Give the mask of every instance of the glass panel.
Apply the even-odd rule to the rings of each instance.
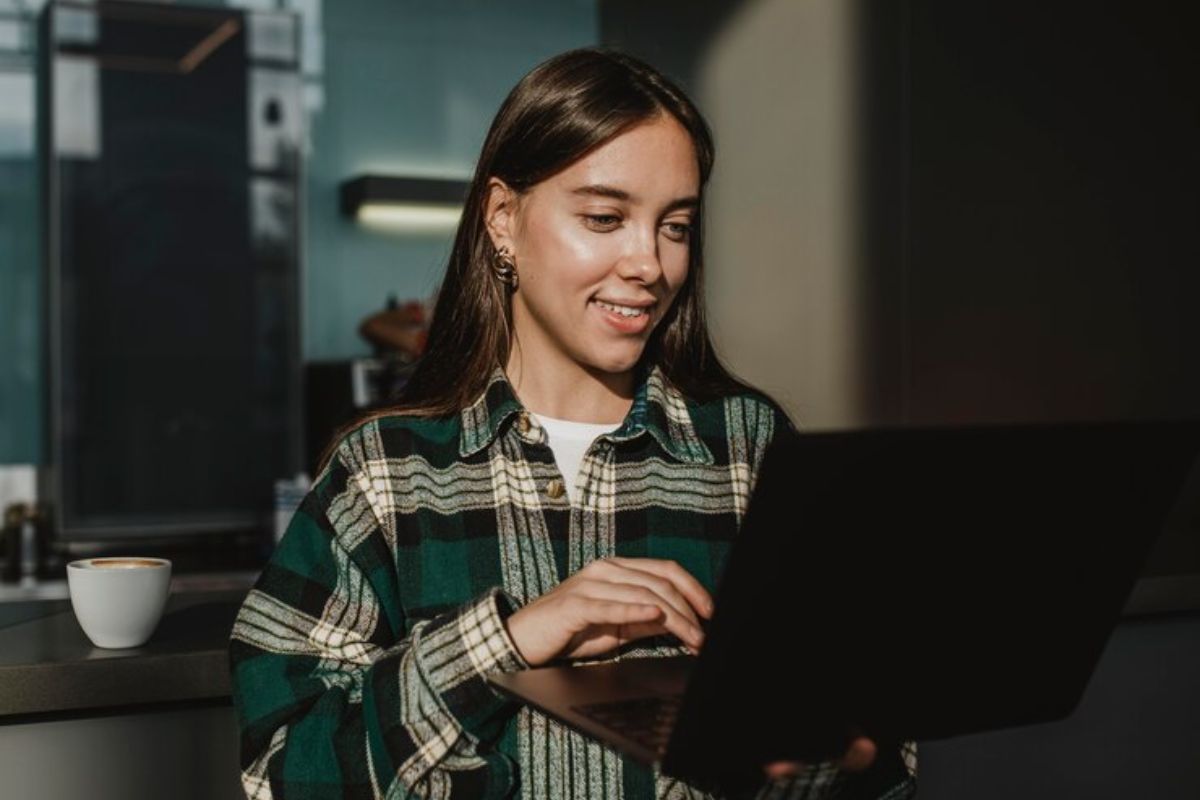
[[[59,523],[67,539],[256,528],[270,517],[272,482],[295,473],[299,463],[297,251],[300,93],[295,68],[274,60],[270,70],[249,69],[246,20],[240,12],[114,3],[55,17],[70,20],[69,36],[58,30],[53,61],[53,227],[52,292],[58,334],[51,332]],[[275,27],[295,31],[289,15]]]

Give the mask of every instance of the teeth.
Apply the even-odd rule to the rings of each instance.
[[[641,308],[635,308],[607,303],[603,301],[595,300],[596,304],[603,308],[614,312],[626,317],[631,317],[640,316],[646,313],[647,309]]]

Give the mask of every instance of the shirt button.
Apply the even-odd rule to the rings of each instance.
[[[523,412],[519,414],[517,426],[521,434],[528,434],[531,427],[531,424],[528,413]]]
[[[557,499],[562,497],[565,493],[565,489],[563,481],[558,479],[553,479],[548,482],[546,489],[547,495],[552,499]]]

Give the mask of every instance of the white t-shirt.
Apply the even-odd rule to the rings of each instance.
[[[565,480],[565,485],[570,501],[574,503],[577,495],[576,484],[584,455],[593,442],[601,435],[620,428],[620,423],[593,424],[554,419],[537,414],[533,414],[538,423],[546,430],[548,438],[548,445],[552,451],[557,465]]]

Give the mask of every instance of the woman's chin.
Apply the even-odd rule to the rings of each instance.
[[[594,358],[590,365],[596,371],[613,375],[619,375],[632,372],[636,367],[642,355],[642,347],[637,350],[619,354],[607,354],[603,357]]]

